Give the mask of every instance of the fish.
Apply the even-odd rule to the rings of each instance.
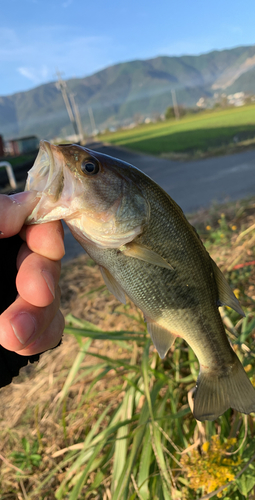
[[[28,173],[25,190],[37,190],[38,202],[27,219],[25,224],[39,224],[59,219],[64,220],[75,238],[99,267],[106,285],[119,301],[125,303],[127,296],[143,312],[148,331],[159,356],[163,359],[178,337],[184,339],[194,352],[199,362],[200,369],[194,393],[193,415],[198,420],[214,420],[230,408],[248,414],[255,411],[255,390],[227,337],[219,310],[219,306],[226,305],[244,316],[244,312],[224,276],[205,248],[199,236],[175,201],[153,180],[134,166],[120,160],[79,145],[53,145],[46,141],[41,141],[38,155],[32,168]]]

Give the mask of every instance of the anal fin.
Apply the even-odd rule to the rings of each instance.
[[[102,276],[106,285],[108,289],[118,300],[124,304],[126,304],[126,298],[125,293],[121,286],[118,284],[116,280],[109,271],[105,268],[101,266],[99,266]]]
[[[166,355],[168,351],[173,344],[177,336],[173,334],[168,330],[161,326],[157,323],[152,321],[147,321],[147,328],[153,342],[161,359],[163,359]]]

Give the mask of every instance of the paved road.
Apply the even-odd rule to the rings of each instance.
[[[92,149],[121,159],[136,166],[143,171],[165,189],[169,194],[181,207],[185,213],[191,213],[196,211],[202,207],[209,207],[213,201],[221,202],[240,199],[255,194],[255,151],[249,151],[238,154],[186,162],[179,162],[162,159],[146,155],[142,155],[124,150],[120,148],[109,146],[105,146],[99,143],[95,143],[86,146]],[[65,261],[70,260],[81,253],[81,246],[75,241],[67,228],[65,228],[65,238],[66,252]]]

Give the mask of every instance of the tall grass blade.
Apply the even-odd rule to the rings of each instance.
[[[146,427],[150,419],[150,414],[147,400],[146,400],[141,410],[140,416],[137,425],[130,453],[127,459],[125,470],[123,471],[119,480],[118,485],[112,497],[112,500],[126,500],[128,497],[128,486],[130,482],[130,477],[139,452],[140,451],[144,435],[146,431]],[[153,387],[150,394],[151,401],[152,405],[153,405],[163,384],[162,381],[157,381]]]
[[[116,438],[113,467],[112,484],[112,494],[115,490],[122,472],[126,465],[126,459],[128,447],[128,441],[129,441],[127,437],[129,432],[129,425],[124,425],[120,427],[117,433]],[[123,401],[121,411],[121,420],[125,420],[131,418],[133,410],[135,390],[132,385],[126,392]],[[131,373],[128,377],[129,379],[134,375]]]
[[[138,482],[137,480],[140,495],[143,500],[150,500],[149,481],[149,475],[150,467],[152,452],[151,438],[150,431],[149,427],[147,427],[144,437],[143,442],[143,446],[140,459],[138,477]]]
[[[59,396],[58,402],[57,406],[60,407],[59,406],[63,400],[67,395],[71,386],[73,383],[76,375],[83,361],[92,342],[92,339],[88,339],[87,342],[83,343],[82,346],[82,350],[78,353],[74,362],[67,378]]]

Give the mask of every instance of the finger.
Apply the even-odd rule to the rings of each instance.
[[[19,232],[29,214],[30,214],[38,201],[37,194],[35,190],[30,192],[24,192],[15,194],[10,196],[4,195],[0,195],[0,237],[3,238],[13,236]]]
[[[45,307],[52,303],[55,297],[55,291],[58,285],[59,277],[60,277],[61,265],[60,261],[53,261],[30,251],[24,244],[23,244],[17,260],[19,270],[16,279],[16,285],[18,293],[23,299],[34,306],[41,307]]]
[[[28,257],[32,252],[28,247],[26,243],[24,242],[21,246],[18,253],[17,257],[16,262],[17,269],[19,269],[24,259]]]
[[[28,356],[40,353],[53,348],[57,346],[62,338],[63,332],[65,325],[64,317],[59,310],[48,327],[35,341],[30,344],[24,349],[18,352],[21,355]]]
[[[55,221],[40,225],[25,226],[21,234],[23,239],[25,239],[29,248],[34,252],[53,260],[59,260],[65,255],[64,240],[64,232],[63,227],[60,221]]]
[[[36,307],[25,301],[22,297],[18,297],[14,303],[9,308],[4,311],[0,317],[0,344],[5,348],[9,350],[18,352],[25,349],[32,343],[36,341],[50,325],[59,310],[60,300],[60,289],[58,288],[55,299],[48,307]]]

